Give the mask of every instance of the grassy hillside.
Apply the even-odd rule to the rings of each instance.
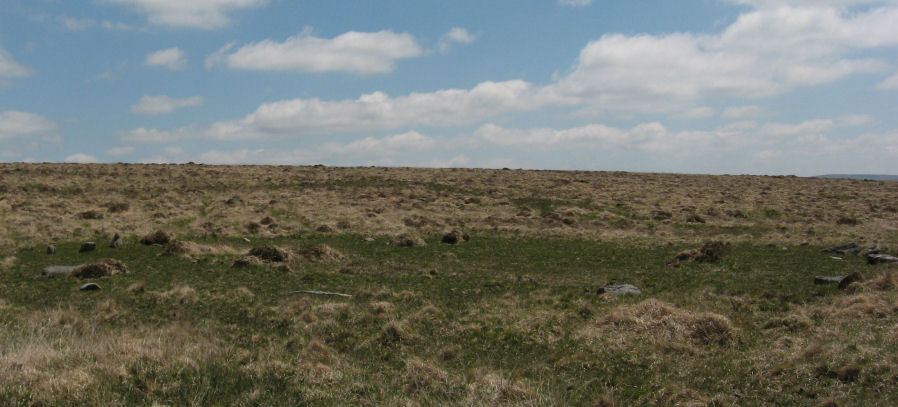
[[[894,214],[885,208],[898,190],[890,184],[781,178],[452,170],[90,166],[6,166],[2,180],[6,247],[0,255],[0,404],[5,405],[766,405],[890,405],[898,403],[898,299],[896,265],[870,265],[859,255],[822,253],[825,242],[856,238],[894,255]],[[106,259],[120,260],[128,272],[104,277],[42,277],[44,266],[91,264]],[[724,242],[719,260],[686,252],[713,238]],[[858,272],[862,279],[844,287],[814,284],[814,276],[843,276]],[[637,285],[642,294],[618,296],[598,291],[609,283]],[[153,245],[138,243],[145,233],[158,229],[171,233],[175,241]],[[466,231],[471,240],[453,245],[440,242],[451,228]],[[113,231],[126,236],[123,248],[107,247]],[[78,252],[86,239],[99,243],[95,251]],[[98,291],[78,291],[89,281],[101,285]],[[733,198],[720,204],[715,197],[732,189]],[[746,217],[728,217],[726,210],[742,211]],[[46,242],[55,242],[55,254],[46,254]],[[103,219],[83,219],[90,209]],[[700,214],[704,223],[686,217]]]

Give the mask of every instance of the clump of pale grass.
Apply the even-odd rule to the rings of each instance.
[[[623,345],[635,339],[647,339],[651,342],[664,348],[677,349],[687,349],[692,345],[705,346],[712,345],[727,346],[735,339],[735,329],[729,319],[722,315],[706,312],[693,312],[680,309],[674,306],[655,299],[650,299],[637,304],[620,306],[598,320],[593,327],[587,328],[586,335],[604,337]]]
[[[164,254],[180,256],[190,259],[194,259],[200,256],[208,256],[229,255],[238,254],[237,250],[230,246],[221,244],[217,245],[206,245],[184,240],[172,240],[166,244]]]
[[[466,404],[470,406],[535,406],[544,405],[547,401],[536,391],[524,383],[519,381],[509,379],[497,373],[487,373],[467,385]]]
[[[180,326],[171,326],[155,329],[118,329],[113,332],[95,327],[85,329],[86,322],[72,309],[56,309],[36,313],[27,319],[29,330],[0,332],[0,377],[5,386],[21,386],[27,388],[35,404],[53,404],[65,398],[90,397],[90,394],[100,394],[95,389],[121,380],[128,375],[128,368],[136,362],[157,364],[174,371],[187,367],[194,367],[220,350],[217,344],[210,339],[216,336]],[[82,329],[72,330],[73,326],[81,325]]]
[[[194,302],[198,295],[195,289],[187,285],[179,285],[165,291],[157,293],[158,298],[167,301],[173,301],[182,304],[186,304]]]
[[[296,250],[297,255],[306,260],[314,262],[322,262],[324,263],[344,260],[346,256],[339,251],[325,244],[310,246]]]
[[[18,261],[18,259],[14,256],[8,256],[0,260],[0,271],[6,271],[12,269],[12,268]]]
[[[413,358],[406,361],[404,376],[405,388],[407,392],[412,394],[420,392],[437,392],[446,390],[451,385],[449,373],[432,363],[418,358]]]

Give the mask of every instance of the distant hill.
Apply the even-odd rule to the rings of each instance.
[[[898,181],[898,175],[870,174],[830,174],[814,177],[817,178],[844,179],[866,180],[887,181]]]

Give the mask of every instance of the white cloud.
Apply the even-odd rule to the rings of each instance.
[[[85,18],[65,17],[61,17],[60,20],[64,28],[73,31],[82,31],[92,27],[96,25],[95,21],[91,19]]]
[[[465,124],[473,124],[506,112],[535,109],[546,103],[529,83],[521,81],[484,82],[471,89],[450,89],[427,93],[414,93],[399,97],[392,97],[384,93],[366,94],[355,100],[325,101],[317,99],[295,99],[263,104],[254,112],[238,120],[219,122],[203,128],[187,127],[171,131],[141,128],[133,130],[123,136],[124,140],[135,142],[163,142],[191,138],[199,138],[223,140],[256,139],[284,136],[299,137],[335,133],[387,130],[410,126],[455,126]]]
[[[171,156],[180,156],[184,154],[186,152],[180,147],[174,146],[172,147],[168,147],[164,150],[166,155]]]
[[[399,165],[428,166],[431,162],[421,157],[420,153],[436,150],[438,144],[437,140],[417,132],[416,131],[379,138],[369,137],[346,143],[327,143],[302,149],[285,150],[263,149],[211,150],[198,155],[195,161],[213,164],[304,164],[325,162],[340,164],[373,165]]]
[[[153,52],[147,55],[145,62],[147,66],[164,68],[172,71],[176,71],[184,68],[187,62],[185,53],[177,47],[174,47]]]
[[[842,126],[853,127],[859,127],[868,126],[876,123],[876,119],[870,115],[860,114],[848,114],[837,119],[837,123]]]
[[[898,7],[881,7],[858,12],[847,12],[832,8],[783,6],[775,8],[758,8],[742,14],[719,35],[680,33],[660,35],[606,35],[590,43],[581,51],[577,64],[571,73],[561,78],[552,88],[560,96],[587,103],[600,110],[661,111],[684,109],[703,98],[718,96],[756,98],[784,93],[796,88],[826,84],[851,75],[882,70],[887,64],[880,60],[855,56],[859,51],[898,45]]]
[[[815,119],[796,123],[771,123],[762,125],[752,122],[738,122],[707,130],[693,130],[673,131],[656,122],[643,123],[627,129],[595,124],[560,130],[547,128],[525,129],[511,129],[492,124],[485,125],[476,130],[470,138],[481,142],[508,148],[512,147],[532,149],[559,148],[602,151],[619,150],[637,150],[642,157],[663,156],[670,154],[686,157],[702,157],[719,156],[733,158],[757,154],[769,159],[772,152],[778,152],[784,156],[809,155],[864,150],[870,152],[871,148],[862,148],[860,140],[885,149],[898,156],[898,136],[869,135],[850,137],[833,137],[835,131],[857,124],[850,120]]]
[[[509,129],[493,124],[488,124],[481,127],[474,133],[474,137],[492,144],[507,146],[515,146],[538,145],[542,146],[559,145],[587,144],[595,146],[621,146],[631,144],[637,144],[642,140],[653,140],[668,133],[666,128],[659,123],[645,123],[630,129],[620,129],[597,124],[562,130],[557,130],[545,128],[533,129]]]
[[[93,19],[87,18],[61,17],[59,20],[65,29],[72,31],[82,31],[96,27],[100,27],[108,31],[130,31],[136,29],[127,23],[109,21],[109,20],[98,21]]]
[[[507,113],[530,111],[549,106],[576,109],[585,114],[623,111],[636,114],[672,113],[674,117],[707,118],[719,111],[709,101],[738,104],[722,111],[722,117],[737,122],[719,129],[718,133],[738,132],[745,125],[765,128],[745,120],[757,120],[767,115],[756,100],[800,88],[828,84],[848,76],[878,71],[887,65],[884,61],[863,56],[878,48],[898,46],[898,7],[876,7],[847,11],[833,7],[788,6],[751,8],[718,34],[677,33],[660,35],[606,35],[584,46],[574,67],[545,87],[518,80],[482,83],[470,89],[451,89],[395,96],[376,91],[356,99],[334,100],[302,98],[265,103],[242,118],[169,130],[139,128],[125,134],[123,139],[134,142],[168,142],[191,138],[219,140],[263,139],[418,128],[478,125]],[[316,52],[297,55],[295,44],[322,42],[328,50],[336,40],[318,39],[308,32],[281,43],[265,41],[234,50],[230,45],[209,57],[210,63],[245,64],[244,69],[354,69],[340,58],[325,58],[328,63],[314,63]],[[677,133],[684,140],[705,138],[708,132]],[[843,125],[839,122],[805,123],[806,128]],[[371,72],[392,69],[392,60],[377,68],[364,68]],[[775,133],[788,133],[789,128],[773,126],[763,130]],[[575,137],[580,133],[567,132],[550,137]],[[636,129],[618,129],[631,137]],[[549,137],[546,132],[531,137]]]
[[[4,49],[0,48],[0,78],[20,78],[29,76],[31,72],[28,68],[20,64]]]
[[[267,40],[243,46],[233,52],[229,52],[234,44],[229,44],[207,58],[207,67],[222,62],[232,69],[248,70],[326,72],[340,71],[361,74],[380,74],[393,72],[397,60],[417,57],[423,54],[423,50],[411,34],[388,31],[370,32],[348,32],[331,39],[316,37],[309,29],[282,42]]]
[[[172,98],[168,96],[163,95],[159,96],[144,96],[131,108],[132,112],[145,115],[160,115],[170,113],[180,108],[201,106],[203,103],[203,98],[199,96],[190,97],[181,99]]]
[[[688,110],[679,116],[690,119],[703,119],[707,118],[712,117],[717,113],[716,109],[708,106],[700,106]]]
[[[438,46],[440,51],[444,53],[449,51],[453,45],[458,44],[465,45],[473,43],[476,40],[476,36],[465,29],[460,27],[453,27],[450,31],[445,34],[441,39]]]
[[[39,115],[32,113],[17,111],[0,111],[0,141],[3,141],[18,138],[38,137],[43,138],[52,137],[56,135],[58,127],[55,123]]]
[[[579,7],[587,6],[592,4],[592,0],[558,0],[560,5]]]
[[[898,72],[883,81],[879,84],[878,88],[882,90],[898,90]]]
[[[760,8],[773,8],[787,6],[818,7],[830,8],[834,7],[839,8],[851,7],[855,6],[877,4],[888,4],[891,0],[731,0],[731,2],[738,4],[742,4]]]
[[[69,163],[77,163],[84,164],[93,163],[97,163],[98,161],[95,157],[87,154],[81,153],[78,153],[67,156],[64,160],[64,162]]]
[[[214,29],[225,27],[231,24],[230,13],[237,10],[253,8],[266,4],[268,0],[103,0],[108,3],[126,6],[146,15],[150,24],[184,28]]]
[[[105,29],[109,31],[131,31],[135,29],[135,28],[128,24],[120,22],[115,22],[107,20],[103,20],[100,25]]]
[[[726,108],[721,115],[724,119],[735,120],[756,119],[766,114],[766,111],[762,107],[755,105],[750,105],[746,106],[735,106]]]
[[[417,132],[414,131],[382,138],[367,137],[347,144],[329,143],[321,147],[322,151],[335,154],[349,154],[368,155],[372,154],[383,155],[390,155],[408,152],[419,152],[433,149],[436,145],[436,141],[432,138],[423,135]]]
[[[107,150],[106,153],[107,155],[116,157],[121,156],[125,156],[133,154],[136,149],[132,146],[121,146],[119,147],[114,147]]]

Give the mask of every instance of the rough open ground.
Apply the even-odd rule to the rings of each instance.
[[[890,405],[898,403],[898,279],[895,265],[868,265],[862,256],[822,253],[828,245],[856,242],[894,255],[898,240],[898,183],[767,177],[491,170],[443,170],[367,168],[0,164],[0,405],[598,405]],[[92,264],[103,259],[119,260],[127,271],[91,279],[41,277],[44,266]],[[683,250],[699,248],[706,241],[728,242],[717,262],[673,261]],[[855,272],[864,279],[845,288],[814,284],[814,276],[843,276]],[[617,297],[596,292],[608,283],[636,284],[641,295]],[[442,236],[455,228],[470,234],[470,241],[454,245],[441,244]],[[146,246],[138,241],[159,229],[175,242]],[[122,249],[108,247],[116,232],[125,237]],[[97,250],[78,253],[83,242],[97,241]],[[86,281],[101,285],[97,292],[78,291]],[[320,291],[350,294],[351,298],[303,293]]]

